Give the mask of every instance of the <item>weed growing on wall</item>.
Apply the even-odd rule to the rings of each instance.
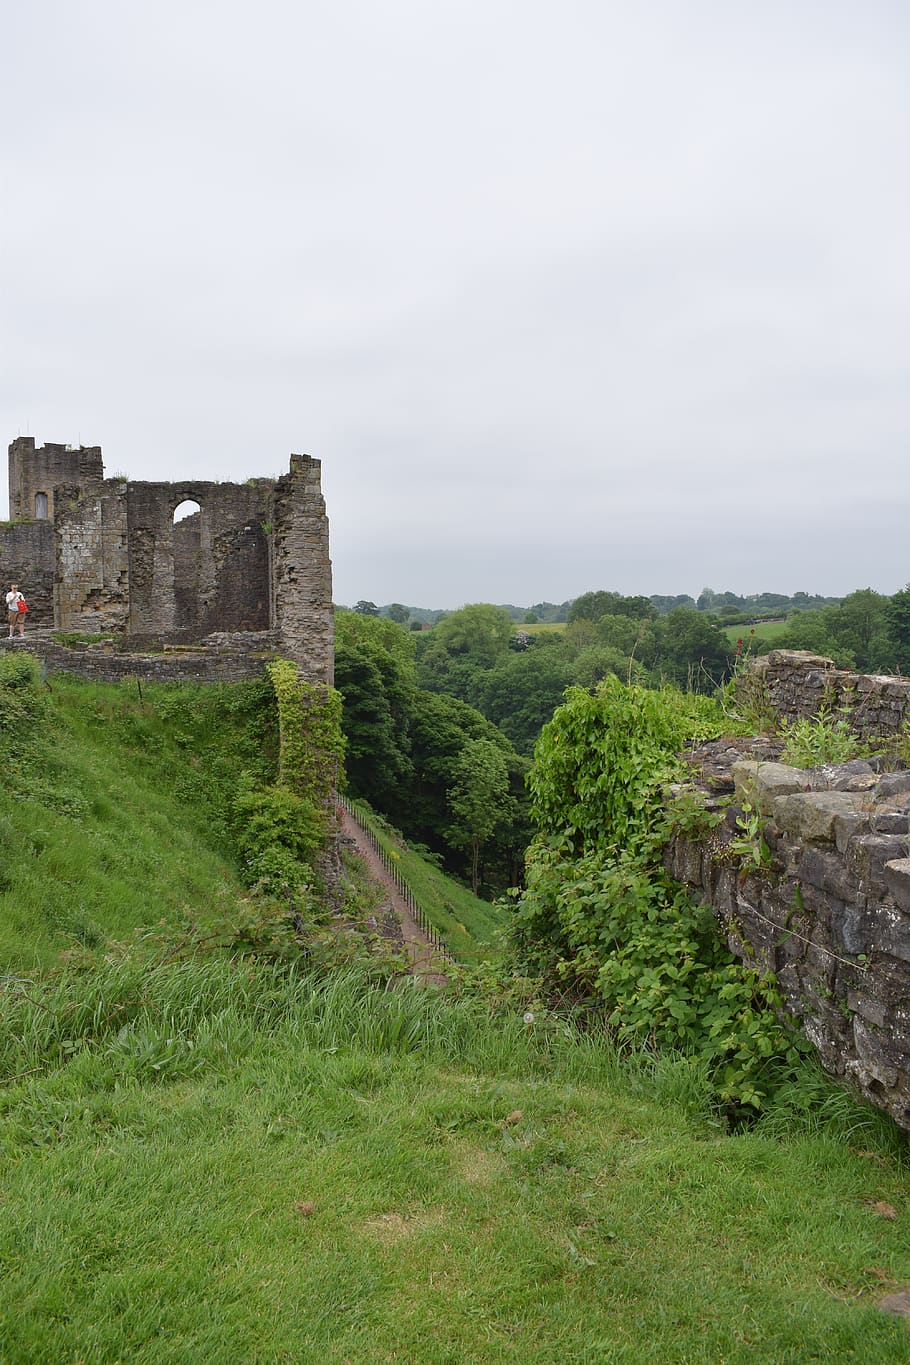
[[[835,712],[823,706],[813,718],[802,717],[784,726],[785,746],[781,755],[781,761],[797,768],[808,768],[828,763],[837,764],[868,754],[868,747],[857,736],[850,726],[848,711],[842,708]]]

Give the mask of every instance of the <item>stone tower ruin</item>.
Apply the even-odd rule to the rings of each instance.
[[[254,478],[240,484],[187,479],[167,483],[105,478],[101,448],[48,444],[37,448],[32,437],[18,437],[9,447],[10,522],[0,528],[0,572],[7,581],[18,581],[31,607],[30,624],[66,631],[113,634],[133,643],[189,644],[216,634],[252,633],[297,663],[311,681],[331,683],[333,670],[333,610],[328,525],[320,479],[320,461],[292,453],[288,473],[276,479]],[[175,523],[174,510],[189,500],[200,510]]]

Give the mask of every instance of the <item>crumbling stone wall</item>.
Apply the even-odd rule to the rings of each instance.
[[[698,835],[677,836],[667,845],[666,868],[716,911],[731,949],[747,962],[776,973],[787,1006],[817,1050],[823,1066],[910,1130],[910,771],[883,772],[881,761],[860,761],[803,771],[775,762],[773,742],[727,740],[704,745],[690,755],[694,781],[707,812],[723,813],[723,823]]]
[[[242,681],[257,678],[270,660],[282,656],[277,632],[233,633],[216,633],[196,642],[193,646],[179,645],[159,646],[154,652],[117,648],[111,643],[96,643],[86,646],[67,647],[54,642],[46,632],[26,633],[27,650],[37,655],[51,672],[65,672],[95,681],[116,682],[135,680],[170,683],[183,682],[204,683]]]
[[[77,486],[62,485],[56,489],[54,604],[54,624],[58,629],[91,632],[111,631],[119,634],[129,627],[129,583],[127,541],[127,481],[108,480],[94,486],[89,494],[82,494]]]
[[[48,443],[37,449],[33,437],[19,437],[9,445],[9,502],[11,519],[37,519],[36,498],[40,492],[47,498],[46,518],[53,521],[55,514],[55,488],[65,485],[86,488],[101,481],[104,476],[101,447],[72,447],[62,444]]]
[[[332,608],[331,563],[329,556],[328,522],[320,486],[320,463],[305,455],[291,455],[289,474],[278,480],[274,496],[273,561],[274,615],[276,624],[289,656],[300,661],[309,676],[321,676],[331,684],[334,674],[334,613]]]
[[[36,447],[33,438],[19,438],[9,447],[10,501],[13,516],[32,519],[0,530],[1,571],[19,581],[35,610],[34,621],[66,631],[102,632],[174,642],[233,632],[277,632],[279,647],[311,680],[330,683],[333,676],[333,609],[327,514],[320,489],[320,462],[304,455],[292,455],[288,474],[279,479],[252,479],[242,484],[193,480],[165,483],[105,479],[100,448]],[[186,500],[198,504],[200,512],[174,524],[174,509]],[[34,520],[36,508],[42,510],[47,499],[48,520]]]
[[[758,700],[762,700],[779,719],[789,721],[816,715],[822,706],[844,709],[852,728],[861,736],[893,735],[899,733],[905,720],[910,714],[910,680],[891,676],[863,675],[835,668],[832,659],[804,651],[774,650],[769,655],[753,660],[738,680],[738,689]]]
[[[7,592],[10,582],[19,582],[30,607],[29,624],[52,625],[54,618],[54,528],[50,521],[39,521],[18,525],[0,526],[0,581],[3,585],[3,593]]]
[[[186,484],[131,482],[128,497],[128,526],[130,597],[129,632],[134,633],[166,632],[192,628],[204,633],[214,630],[262,630],[270,628],[270,583],[268,533],[272,516],[273,480],[251,480],[247,485],[198,481]],[[185,522],[173,523],[173,512],[184,501],[195,501],[201,510]]]

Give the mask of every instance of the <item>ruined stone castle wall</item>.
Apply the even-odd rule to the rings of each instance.
[[[169,484],[137,482],[129,484],[128,531],[130,567],[130,633],[164,632],[192,628],[204,634],[212,630],[265,630],[271,626],[268,528],[272,514],[273,480],[251,480],[247,485],[199,481]],[[200,512],[174,525],[173,511],[183,501],[197,502]]]
[[[746,963],[775,973],[786,1005],[816,1049],[823,1066],[910,1130],[910,773],[894,756],[800,770],[778,762],[782,741],[761,737],[712,741],[688,754],[694,790],[709,817],[701,834],[695,819],[666,846],[667,869],[716,911],[728,944]],[[859,734],[893,736],[909,713],[907,685],[903,679],[845,674],[818,656],[776,650],[758,671],[768,700],[787,718],[812,715],[833,697],[853,706],[850,715]]]
[[[29,622],[41,625],[52,625],[54,620],[54,528],[50,520],[0,527],[0,579],[4,595],[11,582],[18,582],[29,605]]]
[[[333,617],[328,525],[321,489],[319,460],[292,454],[289,473],[279,479],[252,479],[242,484],[194,480],[163,483],[105,479],[100,448],[36,447],[33,438],[18,438],[9,448],[11,518],[26,520],[0,529],[0,572],[20,582],[35,611],[33,622],[63,630],[180,642],[234,632],[275,632],[279,647],[313,681],[330,682],[333,674]],[[175,508],[190,500],[200,511],[175,523]]]
[[[129,574],[127,544],[127,481],[108,480],[81,494],[78,487],[63,485],[57,489],[55,555],[54,623],[61,630],[122,633],[127,629],[129,617]]]
[[[37,449],[33,437],[19,437],[9,446],[9,473],[10,519],[55,519],[55,488],[62,485],[86,487],[104,478],[101,447],[84,447],[72,448],[62,444],[49,443]],[[46,499],[45,506],[35,505],[40,494]]]
[[[320,462],[304,455],[292,455],[289,474],[279,479],[275,490],[272,579],[274,590],[274,620],[288,656],[300,661],[308,675],[332,683],[334,666],[334,631],[327,517],[320,484]]]

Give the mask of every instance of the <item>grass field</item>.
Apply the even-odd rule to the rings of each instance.
[[[910,1170],[906,1141],[888,1120],[855,1104],[810,1068],[750,1132],[729,1133],[713,1109],[708,1079],[691,1059],[618,1054],[606,1033],[528,1005],[516,980],[497,993],[463,973],[447,992],[399,981],[362,953],[330,972],[296,949],[275,959],[186,936],[244,900],[220,811],[238,770],[268,748],[251,692],[137,694],[54,681],[31,738],[0,714],[8,777],[0,817],[30,847],[6,864],[0,923],[5,956],[0,991],[0,1354],[3,1365],[256,1365],[384,1362],[649,1365],[910,1361],[907,1326],[876,1309],[880,1297],[910,1285]],[[494,932],[490,907],[451,903],[474,943]]]
[[[785,1112],[764,1132],[727,1136],[706,1107],[696,1071],[681,1061],[618,1060],[604,1038],[508,1013],[492,1019],[482,1001],[369,986],[355,971],[315,980],[280,969],[213,962],[109,965],[5,1001],[4,1075],[31,1067],[34,1074],[6,1084],[0,1103],[0,1337],[5,1365],[126,1361],[141,1365],[255,1362],[662,1362],[896,1362],[910,1360],[907,1327],[876,1310],[875,1299],[910,1279],[910,1180],[888,1126],[837,1097],[812,1120]]]
[[[724,627],[723,632],[733,645],[741,638],[747,642],[751,639],[757,641],[774,642],[789,629],[789,620],[784,620],[758,622],[754,627],[741,625]],[[754,629],[754,635],[750,634]]]

